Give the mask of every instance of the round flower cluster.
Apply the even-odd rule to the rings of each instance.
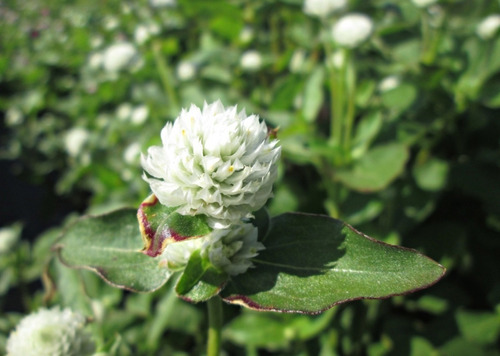
[[[144,177],[161,204],[170,207],[177,207],[176,211],[183,215],[206,215],[211,227],[218,229],[241,223],[241,219],[251,217],[251,213],[261,208],[272,194],[272,186],[277,175],[277,163],[281,150],[278,141],[269,137],[266,125],[255,115],[246,116],[244,109],[238,113],[236,106],[225,108],[219,100],[211,104],[205,104],[202,110],[193,104],[188,110],[183,110],[173,124],[168,122],[161,132],[162,146],[149,147],[147,154],[141,157],[142,165],[146,173]]]
[[[335,24],[332,29],[332,35],[335,42],[342,46],[352,48],[356,47],[368,39],[372,32],[374,27],[372,19],[365,15],[357,13],[353,13],[344,16],[337,22]]]
[[[42,309],[23,318],[15,330],[10,335],[7,344],[7,356],[84,356],[93,354],[95,346],[91,339],[89,334],[84,329],[86,321],[83,316],[68,309],[61,310],[57,307],[52,309]]]
[[[483,19],[479,24],[476,30],[477,34],[481,39],[486,40],[492,39],[496,34],[500,28],[500,14],[492,14]]]
[[[347,4],[347,0],[305,0],[303,10],[306,14],[321,17],[325,17],[336,11],[343,9]]]

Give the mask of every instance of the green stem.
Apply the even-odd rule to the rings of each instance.
[[[209,324],[208,335],[207,352],[207,356],[219,356],[220,350],[221,342],[222,314],[222,304],[221,299],[216,295],[207,301],[208,311],[208,320]]]
[[[344,137],[344,157],[348,162],[351,158],[351,152],[352,132],[354,123],[355,113],[355,105],[356,83],[356,71],[353,63],[351,59],[351,53],[346,53],[346,77],[347,105],[347,109],[345,117],[344,130],[345,128]]]

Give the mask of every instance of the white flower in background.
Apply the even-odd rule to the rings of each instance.
[[[141,146],[139,143],[135,142],[131,144],[125,149],[123,156],[124,161],[130,165],[134,164],[139,161],[139,159],[141,152]]]
[[[90,135],[86,129],[76,127],[69,130],[66,134],[64,138],[64,142],[67,153],[72,157],[76,157],[80,154],[82,149],[84,145],[87,141]]]
[[[115,29],[119,26],[119,21],[117,17],[113,16],[106,16],[104,19],[104,28],[109,31],[111,31]]]
[[[216,268],[223,270],[230,275],[235,275],[243,273],[252,266],[251,258],[257,256],[259,251],[265,249],[264,245],[257,241],[258,235],[258,229],[250,223],[234,225],[226,229],[217,229],[205,237],[179,242],[168,244],[160,258],[160,264],[168,268],[168,272],[166,273],[170,274],[185,267],[194,251],[200,250],[202,256],[207,257]]]
[[[150,177],[145,174],[144,178],[150,185],[153,192],[162,204],[171,207],[177,207],[177,212],[183,215],[205,214],[209,223],[213,228],[225,228],[232,224],[240,223],[241,219],[250,217],[252,212],[261,208],[272,194],[272,186],[277,174],[277,161],[281,152],[278,141],[269,137],[266,125],[255,115],[247,116],[244,110],[238,113],[236,106],[225,108],[219,100],[211,104],[205,104],[202,110],[193,104],[188,110],[183,109],[174,123],[167,123],[161,133],[163,146],[149,147],[147,156],[141,156],[142,166]]]
[[[411,1],[415,4],[414,5],[420,8],[424,8],[437,2],[439,0],[413,0]]]
[[[184,81],[188,81],[194,78],[194,77],[196,73],[196,67],[192,62],[188,61],[181,61],[178,65],[176,70],[178,79]]]
[[[0,228],[0,254],[3,254],[11,252],[11,249],[19,239],[21,231],[21,227],[20,224],[13,224],[12,226]]]
[[[239,40],[244,44],[251,42],[254,37],[254,32],[253,28],[249,26],[245,26],[241,31],[239,35]]]
[[[332,55],[330,59],[330,63],[334,68],[338,69],[342,68],[345,62],[346,58],[346,54],[344,50],[336,50]]]
[[[347,4],[347,0],[305,0],[303,10],[306,14],[314,16],[322,17],[326,17],[334,12],[345,8]]]
[[[176,0],[150,0],[149,2],[151,7],[158,8],[165,7],[169,7],[174,6],[178,3],[177,2]]]
[[[93,36],[91,39],[90,44],[91,42],[91,47],[95,49],[96,48],[100,47],[104,42],[104,41],[103,37],[99,36]]]
[[[143,124],[146,120],[149,114],[149,110],[147,106],[143,105],[140,105],[132,110],[130,117],[132,124],[137,125]]]
[[[126,42],[117,43],[107,48],[104,53],[103,64],[104,69],[110,72],[116,72],[129,67],[133,66],[138,60],[139,54],[135,46],[130,43]]]
[[[144,43],[150,38],[150,34],[148,28],[144,25],[141,25],[137,26],[134,32],[134,41],[140,45]]]
[[[119,120],[124,121],[128,120],[131,116],[133,108],[131,104],[129,103],[123,103],[119,105],[116,111],[116,114]]]
[[[7,126],[15,126],[21,124],[24,120],[24,116],[21,110],[15,107],[12,107],[8,108],[6,113],[5,116],[5,122]]]
[[[396,75],[392,75],[386,77],[379,83],[378,88],[380,92],[384,92],[395,89],[396,88],[400,85],[400,78]]]
[[[339,45],[351,48],[356,47],[368,39],[372,32],[374,26],[371,18],[363,14],[353,13],[344,16],[335,23],[332,29],[332,34],[334,39]]]
[[[91,54],[88,59],[88,64],[90,68],[94,70],[98,69],[102,67],[104,57],[102,53],[98,52],[95,52]]]
[[[84,328],[87,321],[83,316],[68,309],[61,310],[57,307],[52,309],[42,309],[23,318],[15,330],[11,333],[7,342],[7,356],[84,356],[93,354],[95,347],[89,335]]]
[[[258,51],[254,50],[249,50],[245,52],[242,55],[240,62],[242,68],[249,71],[253,71],[257,70],[261,67],[262,63],[262,57],[260,53]]]
[[[476,30],[477,34],[481,39],[486,40],[493,38],[496,34],[500,27],[500,14],[493,14],[488,16],[479,23]]]

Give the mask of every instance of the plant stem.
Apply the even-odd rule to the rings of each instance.
[[[161,45],[159,41],[154,42],[152,47],[153,51],[154,57],[158,71],[159,76],[163,86],[168,98],[169,98],[174,111],[175,113],[180,109],[179,100],[177,96],[176,92],[172,84],[173,82],[173,76],[166,60],[162,55],[161,50]]]
[[[222,314],[222,304],[221,299],[217,296],[207,300],[209,329],[208,330],[207,356],[219,356],[221,343]]]
[[[347,53],[345,61],[346,79],[347,105],[347,109],[345,117],[344,148],[344,162],[351,160],[351,153],[352,131],[354,123],[355,111],[356,80],[356,71],[353,63],[351,57],[351,53]]]

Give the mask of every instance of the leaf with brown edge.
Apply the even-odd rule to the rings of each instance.
[[[231,278],[221,295],[226,302],[242,305],[257,310],[306,313],[318,313],[344,302],[360,299],[378,299],[410,293],[429,287],[443,277],[445,269],[433,260],[414,250],[386,244],[364,235],[345,223],[325,216],[293,213],[287,213],[271,219],[271,227],[263,242],[266,247],[253,261],[255,268],[250,269],[245,273]]]
[[[144,292],[151,292],[159,288],[166,283],[170,276],[166,268],[160,267],[158,259],[151,258],[141,253],[142,243],[135,209],[122,209],[100,216],[94,217],[90,216],[82,218],[68,228],[53,248],[57,253],[61,261],[69,267],[87,269],[96,273],[113,286],[133,291]]]
[[[154,194],[152,194],[142,202],[137,212],[137,218],[139,222],[141,235],[144,243],[143,253],[151,257],[155,257],[161,254],[167,245],[170,243],[178,242],[203,236],[213,231],[207,224],[205,215],[197,215],[193,216],[180,214],[175,212],[176,208],[168,207],[162,205]]]

